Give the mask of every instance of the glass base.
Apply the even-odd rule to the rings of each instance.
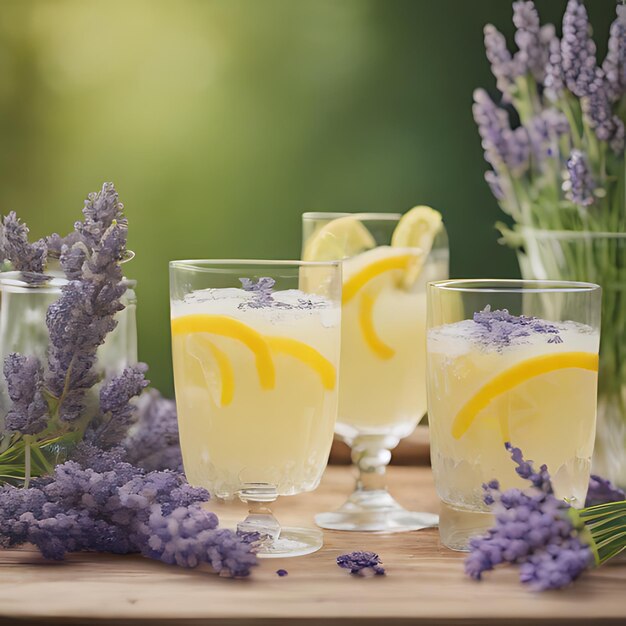
[[[315,552],[323,546],[323,533],[317,529],[311,528],[281,527],[279,536],[275,538],[268,537],[265,541],[260,541],[255,549],[256,553],[259,558],[280,558],[301,556]]]
[[[404,532],[437,526],[438,516],[434,514],[407,511],[385,490],[358,490],[353,493],[345,504],[336,511],[322,513],[315,516],[315,523],[322,528],[334,530],[349,531],[392,532]]]
[[[493,514],[484,512],[472,511],[465,509],[457,509],[443,502],[441,502],[440,514],[439,531],[441,543],[452,550],[469,552],[469,541],[472,537],[484,534],[494,524],[494,518]]]

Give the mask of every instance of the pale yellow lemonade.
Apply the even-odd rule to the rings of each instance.
[[[426,412],[426,282],[447,278],[447,249],[440,255],[430,254],[434,239],[442,227],[441,214],[428,207],[416,207],[403,216],[397,224],[389,245],[377,245],[372,235],[356,214],[334,219],[315,231],[304,246],[304,260],[324,260],[343,257],[343,280],[339,406],[336,432],[348,442],[361,435],[384,435],[399,439],[409,435]]]
[[[426,281],[445,277],[445,268],[428,260],[423,264],[421,251],[416,249],[380,246],[347,259],[343,264],[344,288],[342,319],[339,415],[336,430],[341,435],[350,438],[356,430],[359,434],[388,434],[401,438],[409,435],[426,412]],[[411,267],[415,267],[420,276],[411,276]]]
[[[504,488],[524,486],[528,483],[519,478],[504,444],[508,442],[522,450],[525,457],[548,466],[557,496],[568,499],[574,506],[583,506],[588,484],[595,429],[599,334],[588,326],[573,322],[548,322],[510,316],[504,311],[503,322],[489,328],[470,319],[428,330],[428,373],[429,415],[432,464],[440,499],[455,509],[486,512],[481,484],[496,478]],[[523,331],[516,330],[520,319],[525,320]]]
[[[181,444],[186,476],[191,484],[205,487],[217,497],[231,498],[251,486],[266,485],[278,495],[288,495],[316,489],[328,459],[336,414],[339,349],[336,330],[340,322],[340,308],[321,296],[313,296],[298,290],[277,291],[273,293],[271,306],[259,306],[252,292],[233,288],[200,290],[188,294],[183,301],[174,301],[171,306],[174,374]]]

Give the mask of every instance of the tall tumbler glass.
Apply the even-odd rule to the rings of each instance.
[[[400,227],[401,214],[375,213],[304,213],[303,218],[303,258],[343,258],[343,281],[339,410],[335,434],[351,447],[353,463],[359,471],[355,490],[338,510],[316,515],[316,523],[323,528],[354,531],[409,531],[437,524],[437,515],[406,511],[387,491],[385,471],[393,448],[413,431],[426,412],[425,347],[427,282],[447,277],[448,267],[447,237],[439,213],[421,206],[415,222],[411,218]],[[416,247],[422,238],[424,249]]]
[[[493,522],[489,509],[483,500],[482,484],[497,478],[503,489],[527,485],[518,475],[505,444],[520,448],[525,456],[540,465],[547,464],[557,496],[566,499],[575,507],[583,506],[588,486],[595,431],[601,288],[591,283],[512,280],[452,280],[432,283],[428,286],[428,408],[431,437],[431,458],[437,491],[441,501],[440,534],[442,543],[453,549],[466,550],[470,537],[482,533]]]
[[[316,489],[328,460],[337,411],[337,373],[340,345],[341,266],[336,262],[196,260],[170,262],[171,322],[174,376],[181,445],[186,476],[190,484],[207,488],[213,496],[223,499],[238,498],[249,505],[249,516],[237,526],[239,531],[260,533],[259,556],[272,557],[299,556],[321,548],[323,534],[316,528],[282,528],[269,509],[275,499]],[[315,275],[315,289],[308,288],[310,273]]]

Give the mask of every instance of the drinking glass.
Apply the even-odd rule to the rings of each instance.
[[[322,544],[322,534],[316,528],[284,528],[273,515],[270,506],[279,496],[288,496],[316,489],[329,456],[337,410],[337,373],[340,345],[341,264],[288,261],[196,260],[170,262],[171,323],[174,376],[181,446],[186,477],[192,485],[202,486],[219,499],[239,499],[247,503],[250,513],[237,527],[240,532],[260,533],[259,556],[272,557],[298,556],[318,550]],[[306,289],[307,271],[316,273],[315,289]]]
[[[343,261],[344,285],[342,311],[339,411],[335,432],[351,449],[352,461],[358,472],[355,490],[338,510],[316,515],[316,523],[323,528],[354,531],[405,531],[419,529],[437,524],[437,515],[406,511],[388,492],[385,473],[393,448],[413,431],[426,412],[425,351],[426,311],[426,283],[448,277],[448,249],[446,231],[440,223],[430,252],[421,266],[412,266],[412,260],[421,256],[420,249],[391,246],[392,236],[402,215],[393,213],[304,213],[303,218],[303,258],[318,255],[321,237],[328,235],[324,252],[339,257],[349,251],[350,256]],[[359,251],[359,241],[368,248]]]
[[[557,497],[566,499],[575,507],[583,506],[589,479],[595,431],[601,288],[593,283],[516,280],[453,280],[432,283],[428,286],[428,409],[431,439],[431,458],[436,487],[441,502],[439,531],[442,543],[453,549],[466,550],[471,537],[484,532],[492,523],[492,517],[483,499],[482,484],[497,478],[503,489],[528,485],[517,475],[505,442],[521,449],[525,457],[539,465],[547,463]]]

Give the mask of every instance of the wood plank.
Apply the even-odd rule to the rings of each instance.
[[[307,624],[349,625],[364,624],[588,624],[600,619],[605,624],[626,623],[626,561],[621,560],[588,574],[574,586],[564,591],[536,594],[521,587],[513,570],[496,571],[483,584],[471,581],[462,574],[462,555],[440,547],[436,529],[392,535],[326,532],[324,549],[315,554],[297,558],[264,560],[248,580],[227,580],[203,571],[189,571],[156,563],[136,556],[118,557],[109,555],[77,554],[60,564],[46,562],[32,549],[0,551],[0,624],[94,624],[124,626],[179,624],[187,626],[199,624],[282,624],[295,620]],[[339,506],[352,486],[353,477],[347,467],[329,467],[320,489],[314,493],[283,499],[275,509],[283,523],[311,524],[314,513]],[[400,467],[389,470],[392,491],[404,505],[435,512],[437,504],[429,469]],[[376,550],[381,556],[389,574],[385,577],[355,578],[334,564],[337,555],[356,549]],[[225,519],[240,516],[240,508],[217,504],[214,509]],[[281,579],[274,573],[278,568],[287,568],[289,575]]]

